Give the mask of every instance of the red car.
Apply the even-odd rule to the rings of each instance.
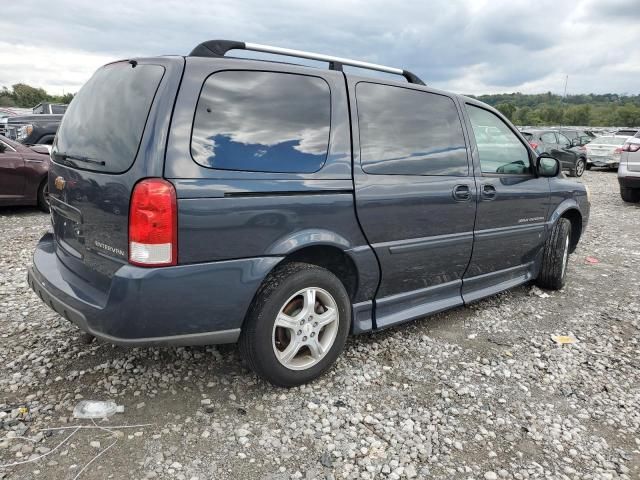
[[[47,178],[50,164],[49,147],[44,145],[28,146],[10,140],[0,134],[0,206],[17,205],[36,205],[45,212],[49,211]]]

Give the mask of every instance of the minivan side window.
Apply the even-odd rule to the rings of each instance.
[[[492,174],[515,174],[522,175],[531,173],[531,163],[528,150],[508,126],[495,114],[482,108],[467,104],[467,108],[476,141],[482,172]]]
[[[466,146],[458,111],[452,99],[447,96],[400,87],[363,82],[356,85],[356,98],[360,137],[361,164],[364,171],[370,174],[405,175],[441,175],[464,176],[468,175],[468,160]]]
[[[217,169],[285,173],[310,173],[318,171],[325,162],[329,145],[331,105],[329,84],[319,77],[285,73],[250,71],[222,71],[212,74],[204,83],[196,109],[191,142],[191,152],[194,160],[202,166]]]

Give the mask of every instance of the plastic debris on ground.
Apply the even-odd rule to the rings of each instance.
[[[543,291],[539,288],[535,286],[533,287],[532,287],[529,293],[529,295],[534,296],[534,295],[539,297],[540,298],[549,298],[550,296],[549,294]]]
[[[574,337],[570,335],[552,335],[551,337],[553,341],[560,345],[570,344],[574,344],[577,343],[577,339]]]
[[[599,262],[599,260],[597,258],[593,257],[586,257],[585,262],[587,264],[598,264]]]
[[[125,410],[123,406],[118,406],[115,402],[111,401],[81,400],[75,407],[73,411],[73,417],[80,419],[98,419],[107,418],[117,413],[121,413]]]

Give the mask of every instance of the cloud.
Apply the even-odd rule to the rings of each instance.
[[[325,0],[321,2],[286,0],[233,2],[229,0],[157,1],[152,0],[96,2],[76,0],[52,0],[45,9],[32,0],[4,4],[0,23],[3,39],[0,45],[0,86],[23,81],[57,92],[77,90],[99,64],[120,58],[166,54],[186,54],[201,41],[213,38],[229,38],[333,54],[409,69],[436,87],[465,93],[562,91],[565,75],[569,75],[569,93],[596,92],[640,93],[637,68],[640,62],[637,0],[581,0],[574,2],[540,1],[535,4],[520,0],[448,0],[393,2],[378,0]]]

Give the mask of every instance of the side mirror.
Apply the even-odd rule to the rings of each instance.
[[[538,176],[543,177],[554,177],[558,175],[560,171],[560,164],[558,160],[554,158],[547,154],[542,154],[536,158],[536,169]]]

